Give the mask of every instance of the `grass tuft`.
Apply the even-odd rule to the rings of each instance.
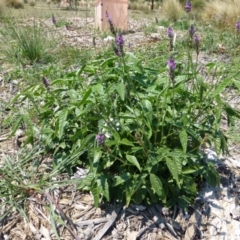
[[[29,5],[31,6],[35,6],[36,4],[35,0],[29,0]]]
[[[175,21],[179,19],[179,18],[184,12],[183,8],[179,0],[164,0],[162,6],[162,11],[165,17],[171,20]]]
[[[202,17],[205,22],[210,21],[214,21],[215,25],[219,27],[224,28],[235,25],[235,23],[240,15],[240,2],[237,0],[227,0],[223,1],[219,0],[212,0],[214,1],[206,2],[206,4],[204,10],[202,14]]]
[[[23,0],[5,0],[5,2],[6,6],[16,8],[17,9],[24,8],[24,4]]]

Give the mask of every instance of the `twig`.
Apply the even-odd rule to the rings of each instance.
[[[61,217],[65,220],[69,221],[71,224],[71,221],[65,214],[61,208],[57,203],[53,197],[48,193],[43,194],[48,198],[48,200],[52,202],[55,206],[57,210],[58,210],[61,215]],[[80,238],[74,233],[70,227],[66,225],[66,227],[71,234],[75,239],[76,240],[80,240]]]
[[[154,206],[150,206],[152,207],[149,207],[149,209],[156,219],[156,222],[157,224],[164,223],[164,224],[172,235],[177,239],[177,235],[175,231],[172,226],[168,223],[166,221],[156,210]]]
[[[111,218],[109,220],[104,226],[98,233],[94,238],[93,240],[101,240],[102,238],[108,230],[116,220],[117,216],[123,205],[121,205],[116,208],[115,209],[112,214]]]
[[[93,225],[105,222],[109,221],[108,220],[107,218],[98,218],[96,219],[89,220],[79,221],[78,220],[73,222],[78,226],[82,226],[89,225],[95,224]]]

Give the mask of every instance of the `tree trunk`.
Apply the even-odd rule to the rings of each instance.
[[[154,0],[151,0],[151,11],[153,11],[154,7]]]

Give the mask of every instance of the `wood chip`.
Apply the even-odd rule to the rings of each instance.
[[[98,233],[94,238],[93,240],[101,240],[102,238],[108,230],[116,220],[118,214],[122,207],[122,205],[121,205],[117,207],[116,207],[111,216],[109,220],[104,226]]]
[[[200,211],[200,208],[196,208],[190,219],[185,233],[184,240],[188,240],[193,239],[196,233],[197,227],[200,225],[201,221],[202,215]]]

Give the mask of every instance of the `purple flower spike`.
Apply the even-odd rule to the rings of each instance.
[[[236,21],[235,30],[238,32],[240,32],[240,21],[238,21],[237,23]]]
[[[198,34],[196,34],[198,33],[194,34],[194,41],[196,45],[199,45],[200,41],[200,38]]]
[[[103,146],[105,142],[105,135],[103,133],[99,133],[96,137],[96,142],[97,140],[98,145]]]
[[[42,79],[43,85],[44,83],[45,88],[49,90],[50,86],[50,83],[48,79],[44,77]]]
[[[188,14],[191,10],[192,8],[191,0],[187,0],[185,7],[185,10]]]
[[[168,66],[170,70],[170,72],[174,72],[176,68],[176,64],[173,58],[171,57],[168,61]]]
[[[192,23],[189,29],[189,34],[191,39],[193,39],[194,34],[196,31],[196,29],[195,29],[193,24]]]
[[[52,13],[52,22],[55,26],[56,24],[56,19]]]
[[[194,35],[194,41],[197,55],[199,55],[199,50],[200,38],[198,34],[196,32]]]
[[[115,36],[116,36],[116,32],[114,26],[114,25],[107,11],[106,12],[106,17],[108,21],[110,28],[111,33]]]
[[[117,46],[121,47],[119,48],[123,47],[124,43],[124,41],[123,37],[121,33],[118,33],[118,35],[116,41]]]
[[[168,61],[167,64],[168,62],[169,72],[169,76],[173,84],[174,84],[175,74],[176,64],[172,56]]]
[[[167,30],[167,34],[169,38],[173,38],[174,34],[173,28],[171,27],[170,26]]]

